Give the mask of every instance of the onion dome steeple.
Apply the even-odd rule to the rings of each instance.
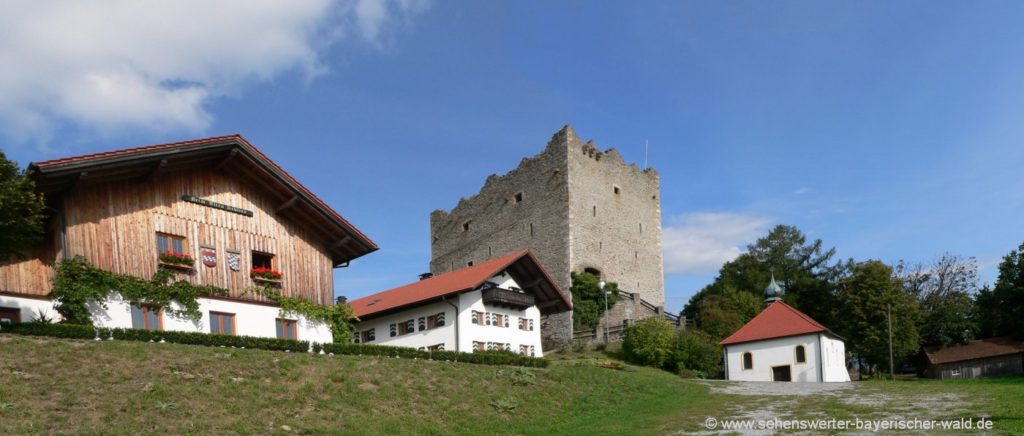
[[[772,302],[781,300],[784,293],[782,288],[776,281],[774,277],[774,273],[772,273],[771,280],[767,287],[765,289],[765,301],[766,305],[772,303]]]

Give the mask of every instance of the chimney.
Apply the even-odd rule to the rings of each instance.
[[[425,280],[433,277],[433,274],[429,272],[425,273],[419,274],[419,279],[421,280]]]

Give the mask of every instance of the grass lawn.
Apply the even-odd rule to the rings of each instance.
[[[327,356],[151,343],[59,340],[0,334],[0,434],[39,433],[208,433],[507,434],[661,434],[702,430],[705,418],[749,417],[752,410],[767,410],[789,418],[833,416],[868,418],[941,414],[946,417],[990,415],[1000,433],[1024,432],[1024,378],[953,382],[918,381],[853,383],[843,394],[792,396],[744,395],[721,390],[733,383],[686,380],[660,370],[627,366],[623,371],[599,366],[614,360],[598,352],[552,354],[553,364],[545,370],[354,356]],[[932,411],[920,410],[945,402],[953,404]],[[937,398],[922,407],[914,398]]]

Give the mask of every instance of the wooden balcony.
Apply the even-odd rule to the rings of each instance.
[[[533,295],[517,291],[509,290],[498,288],[490,288],[482,291],[483,304],[487,305],[508,307],[518,309],[525,309],[535,305],[535,298]]]

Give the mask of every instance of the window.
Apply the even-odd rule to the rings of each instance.
[[[444,351],[445,347],[443,343],[429,346],[425,347],[427,351]]]
[[[508,316],[501,314],[493,314],[492,322],[491,325],[501,327],[508,327]]]
[[[437,314],[426,317],[426,328],[431,329],[444,326],[445,325],[444,314],[443,312]]]
[[[953,368],[955,369],[951,369],[951,376],[956,377],[960,377],[961,375],[961,370],[958,368]]]
[[[252,265],[251,265],[253,269],[259,268],[274,269],[274,255],[272,254],[265,253],[254,251],[251,253]]]
[[[375,329],[373,328],[359,332],[360,343],[364,343],[371,342],[375,340]]]
[[[473,351],[485,351],[486,344],[485,342],[473,341]]]
[[[591,267],[586,267],[588,268],[584,268],[584,272],[592,275],[596,277],[600,278],[602,274],[601,270]]]
[[[0,307],[0,326],[13,324],[16,323],[20,323],[20,308]]]
[[[473,319],[470,321],[474,324],[484,325],[485,323],[485,314],[484,312],[472,311],[471,315]]]
[[[235,335],[235,314],[216,312],[210,311],[210,332],[216,334]]]
[[[162,330],[162,311],[159,306],[147,305],[135,306],[131,306],[132,328],[150,330]]]
[[[523,201],[523,193],[521,192],[519,192],[515,194],[513,198],[514,203],[519,203]]]
[[[399,336],[415,332],[415,320],[411,319],[404,322],[390,324],[390,336],[392,337]]]
[[[753,365],[752,354],[751,352],[745,352],[743,355],[743,362],[742,362],[744,371],[745,370],[749,370],[753,369]]]
[[[531,322],[528,318],[524,318],[520,317],[518,321],[518,328],[521,330],[525,331],[529,331]]]
[[[187,246],[186,246],[184,237],[162,233],[157,233],[156,237],[157,253],[158,255],[167,253],[169,251],[180,254],[185,254]]]
[[[800,345],[796,346],[795,351],[796,363],[805,363],[806,361],[805,348],[803,345]]]
[[[467,221],[462,224],[462,229],[464,232],[469,230],[470,228],[471,221]]]
[[[507,351],[511,350],[511,344],[506,343],[487,342],[487,351]]]
[[[298,339],[297,332],[297,321],[286,319],[278,318],[275,320],[276,324],[276,330],[277,338],[284,339],[291,339],[296,340]]]
[[[595,204],[592,208],[592,214],[595,218],[596,216],[596,206]]]
[[[467,263],[467,267],[470,267],[474,265],[474,262],[472,261],[468,261]]]
[[[613,186],[613,191],[616,195],[620,194],[620,188],[617,186]]]
[[[527,356],[535,357],[535,346],[531,345],[520,345],[520,354]]]

